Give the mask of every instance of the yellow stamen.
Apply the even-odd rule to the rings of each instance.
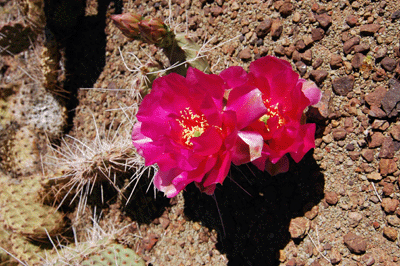
[[[278,103],[274,105],[270,105],[270,99],[268,98],[264,99],[263,100],[265,107],[266,105],[267,110],[267,114],[264,115],[258,120],[264,123],[267,130],[267,131],[271,131],[270,130],[268,126],[268,120],[273,117],[278,117],[278,127],[279,127],[283,126],[285,122],[283,117],[281,115],[278,108],[279,103]]]
[[[181,116],[177,120],[179,124],[182,128],[182,138],[185,144],[189,147],[193,146],[193,142],[192,144],[191,139],[193,137],[198,137],[202,135],[209,126],[209,125],[204,115],[205,114],[197,115],[199,114],[194,114],[190,107],[188,107],[181,111],[180,112]]]

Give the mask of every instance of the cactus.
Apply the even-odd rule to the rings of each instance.
[[[9,202],[4,206],[3,206],[1,211],[5,226],[14,232],[28,237],[32,239],[39,240],[48,238],[48,234],[52,236],[61,233],[64,228],[65,224],[63,215],[57,211],[52,207],[25,200],[18,200],[20,201]]]
[[[46,20],[44,10],[44,0],[21,0],[20,3],[21,9],[25,15],[34,30],[38,33],[42,33],[44,29],[46,22]]]
[[[53,149],[55,156],[49,158],[48,165],[55,165],[60,171],[46,181],[44,181],[42,194],[46,203],[50,203],[62,205],[64,203],[70,204],[77,198],[79,199],[77,216],[83,210],[92,193],[95,204],[104,204],[105,201],[103,196],[114,196],[120,192],[125,180],[130,178],[137,168],[143,166],[143,161],[137,153],[131,143],[130,139],[124,136],[108,139],[102,139],[97,131],[95,141],[87,142],[80,141],[71,137],[73,143],[68,143],[65,139],[63,142],[63,147],[58,149]],[[108,190],[114,191],[112,193],[102,193]]]
[[[36,130],[30,127],[9,126],[4,130],[4,134],[1,139],[2,143],[2,147],[0,152],[0,156],[2,159],[2,168],[6,171],[16,176],[32,174],[39,170],[38,162],[40,161],[39,146],[38,148],[39,139],[39,135]]]
[[[175,34],[161,19],[155,18],[143,18],[135,14],[124,13],[126,14],[114,15],[111,18],[113,19],[114,23],[122,32],[126,36],[131,39],[139,39],[163,49],[163,51],[169,60],[171,66],[169,72],[175,72],[186,77],[187,67],[189,65],[206,73],[210,71],[209,64],[205,58],[199,56],[200,47],[192,40],[184,34]]]
[[[139,256],[131,249],[127,248],[120,244],[111,244],[104,249],[98,252],[88,255],[83,261],[81,265],[84,266],[97,265],[95,266],[112,265],[120,265],[141,266],[145,266],[144,260]]]
[[[53,207],[42,205],[39,201],[39,197],[38,192],[41,188],[40,182],[41,177],[37,175],[23,177],[21,180],[14,179],[0,173],[0,247],[2,247],[0,254],[0,258],[13,261],[4,250],[8,252],[18,260],[28,263],[28,265],[42,265],[42,258],[44,255],[44,250],[30,241],[37,241],[51,245],[49,241],[49,237],[54,237],[59,235],[63,232],[66,225],[63,214],[59,212]]]
[[[43,263],[43,258],[45,257],[45,253],[43,249],[41,247],[34,244],[18,235],[14,234],[13,234],[9,236],[9,241],[11,248],[10,253],[14,255],[16,259],[21,260],[19,261],[25,262],[29,265],[42,265]]]

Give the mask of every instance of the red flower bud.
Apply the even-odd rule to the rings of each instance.
[[[116,15],[112,15],[111,18],[116,26],[120,29],[125,36],[132,39],[138,39],[139,37],[139,29],[138,24],[142,19],[141,15],[129,13],[123,13],[125,14]]]
[[[147,42],[153,44],[159,44],[162,42],[163,38],[167,37],[168,29],[161,19],[157,18],[148,18],[150,19],[145,19],[141,20],[138,24],[138,26],[142,39]]]

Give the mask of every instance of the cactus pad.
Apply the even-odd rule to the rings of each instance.
[[[145,266],[144,260],[139,256],[131,249],[127,248],[122,245],[118,244],[112,244],[101,251],[97,253],[92,254],[85,258],[81,265],[84,266],[97,265],[95,266],[112,265],[116,265]]]
[[[47,233],[51,236],[60,233],[63,229],[65,224],[63,215],[61,213],[57,212],[55,208],[30,201],[23,200],[15,202],[11,202],[2,207],[1,211],[6,227],[17,233],[28,236],[33,239],[48,239]]]

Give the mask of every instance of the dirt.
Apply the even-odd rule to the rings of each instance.
[[[154,59],[168,67],[168,61],[157,47],[136,41],[129,41],[111,22],[110,15],[131,11],[147,16],[161,17],[176,31],[183,32],[204,46],[213,73],[217,74],[229,66],[239,65],[247,69],[251,61],[266,55],[273,55],[289,61],[302,78],[315,80],[324,94],[321,104],[308,110],[308,120],[317,124],[316,145],[298,164],[291,160],[289,172],[272,177],[250,165],[233,167],[223,185],[218,187],[213,197],[201,193],[193,184],[175,198],[169,200],[153,190],[150,181],[154,171],[148,171],[149,179],[142,178],[137,188],[128,187],[123,196],[133,195],[128,204],[111,188],[105,191],[105,201],[95,193],[89,199],[85,215],[76,219],[76,203],[61,208],[80,233],[91,226],[90,216],[94,213],[100,215],[99,224],[105,227],[123,228],[116,234],[116,240],[137,251],[149,265],[388,265],[400,265],[400,178],[399,157],[400,141],[399,100],[400,90],[400,1],[341,1],[276,1],[242,0],[220,1],[164,1],[89,1],[65,1],[63,5],[47,5],[47,36],[28,27],[29,22],[16,1],[0,1],[1,14],[0,39],[1,50],[0,77],[2,109],[14,110],[12,122],[1,122],[1,170],[13,179],[47,171],[40,160],[51,154],[51,145],[65,147],[73,142],[66,134],[87,143],[115,135],[129,138],[138,101],[134,94],[138,73],[134,71],[139,65],[133,54],[143,63]],[[20,168],[8,163],[9,148],[6,144],[15,132],[24,127],[35,128],[36,160],[19,162]],[[50,94],[44,90],[40,52],[49,40],[55,40],[62,59],[58,74],[57,91]],[[9,119],[2,114],[2,121]],[[123,178],[129,182],[129,174]]]

